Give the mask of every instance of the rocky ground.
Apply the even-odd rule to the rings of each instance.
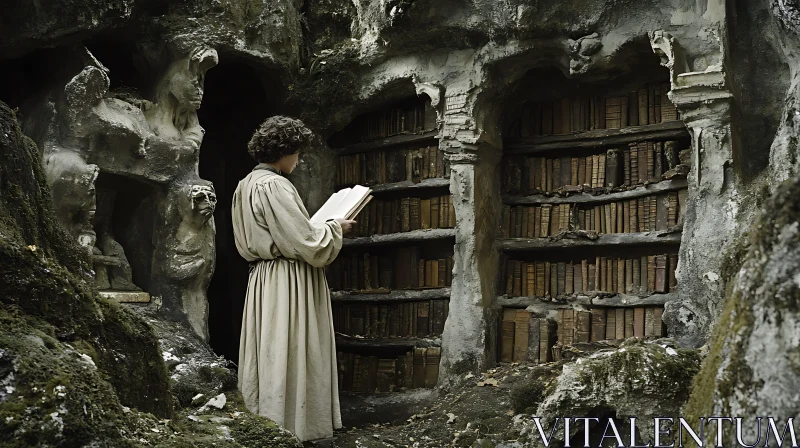
[[[645,420],[654,416],[677,415],[689,395],[692,377],[700,368],[700,351],[677,348],[669,338],[650,341],[631,339],[607,344],[580,344],[564,352],[566,360],[539,365],[523,363],[503,364],[484,373],[481,377],[465,376],[450,390],[442,393],[435,403],[410,418],[403,425],[377,425],[340,431],[336,436],[332,446],[341,447],[519,447],[542,446],[531,417],[538,416],[550,427],[553,416],[585,417],[589,416],[622,418],[633,414]],[[593,428],[593,437],[597,437],[598,428]],[[558,446],[564,440],[557,440],[553,446]]]

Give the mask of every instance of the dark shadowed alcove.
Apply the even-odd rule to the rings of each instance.
[[[97,211],[95,215],[94,224],[98,239],[97,247],[103,247],[103,233],[108,233],[124,251],[124,256],[130,264],[133,284],[145,291],[149,291],[153,252],[153,229],[156,213],[155,205],[156,187],[141,180],[102,171],[96,180],[97,202]],[[104,289],[103,285],[98,281],[99,288]]]
[[[202,106],[198,113],[200,121],[206,132],[201,148],[199,174],[202,178],[213,181],[218,200],[215,213],[217,258],[215,272],[208,290],[210,343],[215,352],[237,362],[241,321],[248,275],[248,264],[237,252],[234,241],[231,218],[231,203],[233,193],[239,181],[256,165],[247,152],[247,144],[254,130],[265,118],[274,113],[275,98],[268,97],[264,86],[270,79],[266,74],[258,72],[247,64],[227,58],[221,53],[219,65],[208,72],[205,81],[205,93]]]

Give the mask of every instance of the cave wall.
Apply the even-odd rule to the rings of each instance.
[[[632,75],[632,60],[656,55],[670,73],[674,98],[692,135],[694,160],[690,177],[690,204],[679,261],[679,299],[667,306],[665,317],[671,335],[690,347],[704,344],[716,318],[742,246],[740,235],[747,228],[763,194],[790,175],[796,162],[797,95],[796,6],[790,1],[659,0],[631,1],[606,0],[546,2],[527,0],[496,2],[477,0],[323,0],[227,1],[185,0],[164,5],[151,0],[54,2],[32,8],[15,6],[5,11],[0,48],[5,83],[0,93],[19,109],[25,126],[39,145],[81,146],[84,135],[64,123],[66,86],[87,69],[79,91],[85,93],[93,76],[110,86],[93,100],[125,106],[132,115],[153,97],[164,70],[199,47],[215,49],[221,63],[233,59],[252,68],[263,81],[271,105],[261,113],[283,113],[300,117],[325,139],[360,113],[413,93],[429,95],[439,112],[440,148],[456,167],[451,184],[460,223],[456,240],[458,286],[454,290],[444,339],[459,342],[443,348],[443,376],[486,368],[493,362],[494,280],[498,259],[494,244],[499,190],[504,118],[517,104],[529,71],[548,67],[579,83],[606,82]],[[198,177],[198,152],[175,150],[175,144],[144,146],[148,156],[136,158],[136,147],[120,150],[131,141],[151,142],[150,129],[127,125],[138,138],[107,127],[86,131],[117,139],[113,150],[96,152],[75,162],[83,171],[106,170],[150,182],[158,193],[156,219],[171,223],[172,230],[154,237],[157,248],[176,235],[181,224],[179,201],[192,185],[211,186]],[[152,293],[164,296],[165,312],[185,313],[182,294],[190,289],[189,299],[202,305],[216,255],[205,252],[203,272],[168,268],[168,260],[181,251],[174,247],[153,257]],[[332,189],[331,153],[322,143],[308,155],[293,178],[312,213]],[[134,53],[133,66],[114,65],[114,50]],[[37,62],[66,60],[55,73],[43,73]],[[106,58],[109,62],[108,82],[96,73]],[[214,241],[211,223],[200,240]],[[191,254],[179,265],[188,266],[199,258]],[[96,50],[97,63],[81,47]],[[214,117],[200,112],[200,125]],[[41,81],[23,82],[31,72]]]

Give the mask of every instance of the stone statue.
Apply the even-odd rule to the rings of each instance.
[[[155,186],[152,206],[146,209],[153,216],[136,216],[141,222],[153,222],[151,241],[141,242],[145,249],[127,247],[129,256],[134,257],[147,272],[135,272],[149,293],[160,297],[163,302],[162,312],[176,320],[187,321],[200,337],[208,339],[208,304],[206,293],[215,265],[215,228],[213,219],[216,197],[212,184],[197,178],[199,150],[204,134],[197,115],[203,96],[205,73],[219,62],[217,52],[208,46],[198,46],[168,63],[168,68],[155,86],[143,86],[154,93],[154,97],[145,99],[133,88],[110,89],[109,70],[86,49],[79,50],[77,73],[48,97],[55,100],[38,106],[52,115],[43,133],[43,160],[53,191],[58,216],[92,256],[98,288],[116,291],[139,291],[132,279],[131,264],[115,233],[136,224],[113,221],[114,193],[102,195],[100,208],[96,208],[95,181],[99,170]],[[95,220],[95,210],[101,210]]]
[[[98,205],[95,217],[95,230],[97,238],[92,257],[95,273],[95,281],[98,289],[120,291],[141,291],[134,283],[132,279],[132,271],[122,246],[114,237],[112,224],[113,220],[114,200],[117,192],[107,190],[101,190],[98,195]]]
[[[89,253],[94,248],[96,237],[92,224],[96,208],[96,197],[95,182],[99,173],[98,165],[89,164],[76,152],[68,150],[62,150],[48,154],[45,158],[44,167],[48,182],[53,192],[53,197],[56,214],[63,225]]]
[[[198,180],[193,184],[185,185],[172,191],[170,195],[177,205],[177,212],[180,222],[173,237],[167,240],[165,272],[180,295],[182,310],[194,331],[205,340],[209,338],[207,321],[208,315],[208,304],[206,293],[215,265],[215,229],[213,214],[217,201],[213,187],[209,182]]]
[[[75,146],[83,147],[88,154],[97,151],[115,151],[119,148],[130,148],[137,157],[144,157],[146,153],[145,145],[148,138],[152,133],[140,108],[120,99],[108,97],[110,81],[104,67],[100,66],[87,66],[64,87],[66,102],[63,112],[64,120],[67,130],[63,134],[68,136],[69,143]]]
[[[195,149],[199,148],[205,132],[198,122],[197,111],[200,107],[203,96],[205,72],[216,65],[218,61],[217,53],[214,49],[206,47],[196,47],[191,51],[190,55],[173,63],[159,83],[156,92],[156,103],[145,112],[146,119],[154,133],[164,140],[178,142],[187,142]]]

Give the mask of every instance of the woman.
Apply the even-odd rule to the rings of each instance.
[[[268,417],[294,433],[302,441],[331,437],[334,429],[341,427],[337,382],[336,353],[330,298],[324,267],[335,259],[342,246],[342,235],[351,229],[354,221],[333,219],[323,224],[312,223],[294,185],[280,174],[293,172],[301,152],[310,145],[312,134],[301,121],[281,116],[268,118],[257,130],[248,144],[248,152],[260,164],[239,183],[234,194],[232,209],[235,243],[240,255],[251,263],[240,341],[238,381],[247,407],[253,412]]]

